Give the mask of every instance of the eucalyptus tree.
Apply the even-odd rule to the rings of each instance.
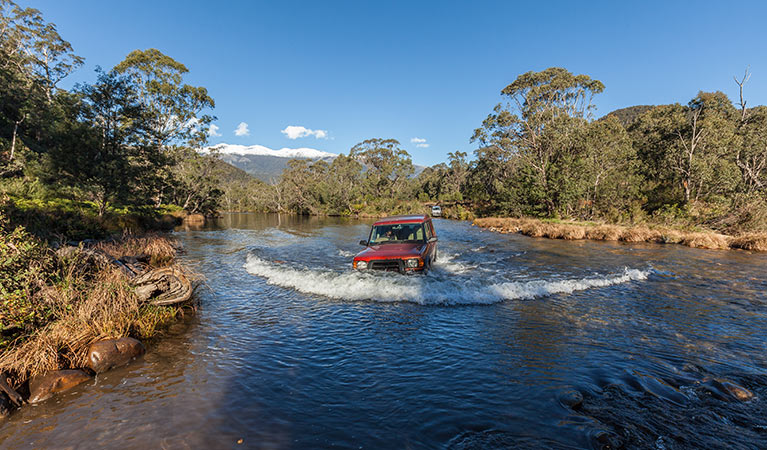
[[[363,165],[365,169],[364,181],[366,194],[378,198],[386,197],[393,198],[404,191],[408,184],[409,178],[414,172],[414,167],[410,156],[404,149],[400,148],[400,142],[394,139],[385,139],[376,138],[366,140],[353,146],[350,151],[349,156]]]
[[[720,92],[709,93],[701,92],[685,106],[678,104],[658,106],[642,115],[631,128],[638,154],[643,163],[642,167],[652,191],[653,203],[660,205],[673,203],[689,205],[714,194],[723,195],[733,192],[736,188],[738,173],[733,149],[736,144],[736,110],[726,95]]]
[[[481,152],[477,154],[478,160],[485,154],[493,155],[493,159],[500,162],[514,161],[514,166],[493,170],[507,176],[513,175],[508,171],[513,168],[520,176],[528,197],[525,201],[543,205],[543,214],[554,215],[565,201],[562,197],[568,192],[568,185],[572,180],[567,167],[579,151],[579,141],[582,131],[591,117],[593,96],[603,91],[604,84],[585,75],[575,75],[562,68],[552,67],[539,72],[528,72],[519,76],[515,81],[500,91],[507,101],[497,105],[492,112],[483,122],[482,127],[475,130],[472,141],[480,144]],[[505,179],[493,181],[505,184]],[[509,155],[498,157],[497,153]]]
[[[188,85],[184,81],[184,77],[189,71],[185,65],[156,49],[133,50],[113,70],[131,80],[136,90],[139,102],[143,105],[147,133],[143,145],[155,149],[152,160],[158,174],[153,196],[155,203],[159,204],[179,191],[191,192],[210,183],[186,183],[203,176],[215,176],[204,169],[205,164],[214,164],[210,159],[214,156],[199,156],[188,150],[202,148],[207,142],[209,125],[216,118],[208,113],[216,106],[205,87]],[[220,190],[207,189],[193,194],[191,198],[202,198],[214,194],[220,197]],[[214,184],[221,180],[213,180]]]
[[[23,8],[8,0],[0,0],[0,146],[4,140],[8,143],[8,160],[13,160],[18,152],[19,141],[42,144],[50,138],[51,124],[61,118],[55,104],[56,96],[60,91],[56,84],[82,64],[83,59],[73,53],[71,45],[59,35],[55,25],[45,21],[40,11],[32,8]]]
[[[186,66],[156,49],[133,50],[124,60],[114,67],[115,72],[128,76],[136,86],[138,98],[144,106],[147,116],[152,143],[161,149],[176,145],[192,147],[196,148],[206,143],[208,126],[215,118],[205,112],[215,107],[215,103],[204,87],[194,86],[184,83],[183,76],[189,72]]]
[[[582,215],[589,217],[604,215],[612,210],[626,209],[638,198],[641,184],[641,177],[638,172],[638,158],[630,136],[617,117],[610,115],[604,118],[590,123],[586,129],[584,141],[584,168],[582,181],[587,184],[587,194],[579,206],[585,207]]]
[[[97,82],[92,85],[82,85],[77,89],[82,101],[75,105],[78,109],[79,121],[70,123],[66,129],[67,142],[51,150],[51,164],[60,183],[75,187],[98,206],[98,215],[103,215],[110,204],[144,204],[142,192],[147,184],[146,179],[153,176],[153,168],[148,162],[149,151],[141,142],[144,132],[142,119],[143,111],[130,81],[114,72],[99,71]]]
[[[325,180],[329,213],[345,215],[352,214],[355,210],[355,204],[359,202],[361,197],[362,189],[361,183],[363,178],[362,165],[352,157],[342,154],[333,160],[328,171],[328,175]]]

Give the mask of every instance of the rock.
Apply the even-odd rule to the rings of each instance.
[[[29,403],[37,403],[46,400],[56,394],[70,389],[92,378],[81,370],[60,370],[47,373],[43,375],[32,377],[29,382],[29,388],[30,392]]]
[[[88,352],[87,360],[90,368],[96,373],[101,373],[113,368],[121,366],[126,364],[145,353],[145,349],[142,343],[135,339],[127,337],[116,339],[111,339],[97,342],[91,345]]]
[[[583,401],[583,395],[579,391],[575,390],[567,390],[560,395],[559,400],[561,404],[572,409],[575,409],[581,406]]]

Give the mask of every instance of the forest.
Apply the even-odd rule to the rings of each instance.
[[[39,11],[0,1],[0,211],[11,219],[28,216],[25,211],[67,211],[98,220],[130,213],[150,215],[159,211],[211,215],[227,210],[267,211],[319,215],[366,216],[422,211],[430,204],[443,204],[450,217],[465,219],[484,216],[527,217],[629,224],[652,223],[713,230],[729,234],[767,230],[767,107],[747,104],[749,72],[723,83],[723,88],[740,93],[734,102],[723,92],[701,92],[685,104],[647,105],[625,108],[597,118],[593,100],[606,88],[599,80],[556,67],[520,75],[500,91],[501,100],[484,119],[478,116],[476,131],[467,130],[467,139],[475,149],[472,155],[457,150],[449,154],[447,161],[419,171],[397,139],[369,138],[331,161],[294,160],[274,183],[264,183],[219,160],[214,152],[204,152],[216,102],[204,87],[186,84],[187,66],[155,49],[134,50],[112,69],[97,69],[92,82],[79,84],[68,90],[58,87],[64,79],[83,64],[83,60]]]

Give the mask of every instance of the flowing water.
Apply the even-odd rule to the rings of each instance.
[[[0,448],[448,448],[767,448],[767,256],[739,251],[710,251],[671,246],[535,239],[484,231],[464,222],[437,220],[439,259],[428,276],[351,272],[350,261],[371,222],[232,213],[202,229],[176,232],[186,251],[183,259],[206,277],[199,313],[174,327],[167,338],[152,346],[145,357],[44,403],[22,409],[1,425]],[[746,388],[754,397],[743,401],[733,396],[734,387]]]

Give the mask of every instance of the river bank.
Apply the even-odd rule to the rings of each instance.
[[[54,394],[75,386],[108,369],[125,364],[144,353],[144,344],[161,336],[166,328],[194,309],[192,284],[196,276],[176,261],[180,247],[167,235],[152,233],[136,235],[126,233],[118,237],[67,243],[49,242],[28,232],[25,227],[12,225],[0,214],[0,363],[0,416],[7,415],[25,403],[42,401]]]
[[[710,231],[688,231],[659,226],[647,225],[628,226],[594,223],[547,221],[530,218],[505,218],[489,217],[474,219],[473,225],[501,233],[518,233],[531,237],[542,237],[552,239],[577,240],[586,239],[590,240],[679,244],[694,248],[713,249],[739,249],[762,252],[767,251],[767,233],[748,233],[737,236],[731,236]]]

